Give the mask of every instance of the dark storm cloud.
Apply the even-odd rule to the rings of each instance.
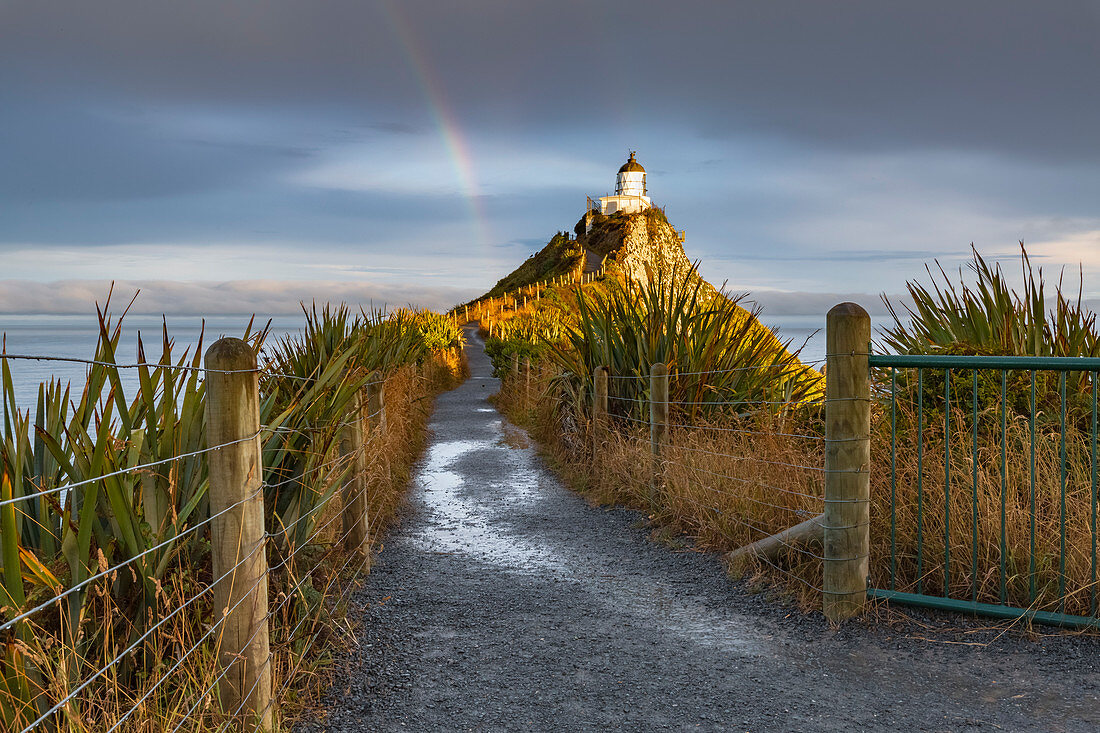
[[[334,267],[364,252],[377,272],[386,256],[425,257],[425,271],[468,267],[467,278],[492,281],[579,216],[584,194],[603,194],[627,145],[643,148],[653,194],[688,235],[688,255],[723,264],[714,275],[791,290],[814,289],[816,280],[877,266],[883,280],[932,256],[967,253],[967,243],[985,236],[1002,252],[1020,238],[1047,240],[1098,229],[1095,204],[1100,194],[1100,4],[1089,2],[790,2],[539,2],[406,0],[227,3],[221,0],[54,2],[0,0],[0,249],[27,251],[40,246],[281,241],[289,249],[324,245]],[[833,283],[821,288],[878,288],[878,279]],[[474,156],[470,180],[463,180],[462,138]],[[174,276],[157,269],[157,252],[150,250],[149,280]],[[81,277],[77,270],[38,278]]]
[[[1095,2],[1014,1],[895,3],[879,2],[631,2],[541,2],[537,3],[404,1],[389,3],[333,2],[240,4],[198,0],[172,4],[104,0],[94,3],[11,2],[2,14],[1,58],[9,81],[120,90],[148,97],[256,104],[326,104],[339,109],[418,108],[422,93],[408,55],[423,55],[440,76],[447,98],[467,115],[503,126],[613,119],[616,113],[644,114],[652,119],[689,119],[715,136],[753,130],[857,149],[905,146],[961,146],[1056,159],[1098,158],[1100,145],[1094,129],[1099,118],[1100,8]],[[412,49],[400,39],[407,26]]]
[[[222,180],[209,176],[194,183],[201,190],[177,190],[175,196],[161,196],[150,202],[147,191],[138,189],[127,199],[114,194],[111,201],[97,198],[94,177],[78,199],[62,201],[30,199],[30,194],[10,198],[0,193],[0,253],[8,243],[21,244],[32,241],[42,244],[101,244],[156,241],[171,242],[202,242],[274,239],[309,241],[359,242],[368,250],[371,246],[365,235],[380,237],[424,223],[426,210],[430,211],[433,223],[464,222],[468,216],[468,203],[458,195],[436,194],[409,195],[324,189],[295,190],[261,181],[227,191]]]
[[[244,141],[228,142],[197,137],[167,137],[140,113],[112,107],[102,101],[83,104],[8,95],[5,105],[0,105],[0,128],[3,132],[3,164],[0,168],[0,197],[9,201],[91,200],[102,202],[187,194],[243,185],[299,166],[316,152],[300,146],[263,144]]]

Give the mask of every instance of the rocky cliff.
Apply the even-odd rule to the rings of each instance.
[[[671,226],[661,209],[653,208],[640,213],[605,217],[597,215],[579,221],[577,242],[585,251],[585,270],[599,271],[601,263],[606,270],[620,273],[631,279],[646,279],[648,271],[659,271],[669,274],[684,274],[690,270],[691,264],[685,253],[680,233]],[[586,232],[586,219],[591,219],[591,230]]]
[[[612,274],[621,274],[632,279],[646,279],[648,271],[681,274],[689,272],[691,264],[684,251],[682,235],[670,225],[661,209],[653,208],[641,213],[604,216],[597,213],[586,214],[578,223],[573,237],[567,232],[558,232],[543,249],[530,257],[514,271],[498,281],[494,288],[481,297],[496,297],[523,287],[564,275],[570,276],[582,272],[596,272],[602,269]]]

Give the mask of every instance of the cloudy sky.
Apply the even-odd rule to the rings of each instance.
[[[582,214],[585,194],[604,195],[630,148],[647,168],[651,195],[687,235],[687,249],[709,278],[789,309],[839,293],[898,292],[933,259],[958,267],[973,241],[982,253],[1013,263],[1019,239],[1047,269],[1084,263],[1086,292],[1100,295],[1100,4],[1083,2],[785,2],[531,2],[463,0],[225,2],[221,0],[54,2],[0,0],[0,311],[64,309],[111,279],[144,284],[156,308],[238,310],[316,294],[447,305],[484,290]]]

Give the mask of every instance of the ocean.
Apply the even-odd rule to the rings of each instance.
[[[805,363],[810,363],[819,368],[825,357],[825,314],[770,316],[766,312],[760,317],[762,323],[772,329],[781,340],[790,341],[792,350],[802,347],[800,358]],[[872,340],[876,341],[880,339],[879,328],[894,323],[889,317],[871,316],[871,332]]]
[[[98,337],[98,322],[93,315],[0,315],[0,331],[5,335],[7,353],[82,359],[92,359]],[[54,378],[71,381],[75,389],[83,386],[87,365],[71,362],[9,360],[17,403],[21,409],[34,409],[39,383]],[[804,362],[817,363],[825,357],[824,314],[771,316],[764,313],[762,321],[795,347],[802,346],[801,356]],[[160,356],[161,316],[129,315],[123,320],[123,334],[116,358],[119,363],[137,362],[137,335],[142,334],[148,357],[154,360]],[[187,348],[193,355],[203,321],[199,316],[167,316],[169,334],[174,340],[173,352],[177,361]],[[206,327],[203,349],[222,336],[240,336],[243,332],[249,317],[236,315],[215,315],[205,317]],[[303,324],[302,316],[273,316],[269,344],[288,334],[299,332]],[[137,369],[122,370],[124,386],[130,396],[137,387]],[[258,325],[267,322],[257,317]]]
[[[98,321],[94,313],[87,315],[0,315],[0,331],[5,335],[6,353],[90,360],[94,358],[99,331]],[[8,360],[17,404],[20,409],[35,409],[39,383],[55,378],[72,384],[75,393],[83,388],[88,366],[79,362]],[[123,321],[123,330],[116,356],[117,363],[137,363],[137,335],[142,337],[148,361],[157,361],[161,355],[162,317],[149,315],[127,315]],[[167,316],[168,332],[173,342],[173,360],[177,363],[186,350],[193,356],[203,325],[203,316]],[[237,315],[205,316],[204,350],[221,336],[242,336],[250,317]],[[304,322],[303,316],[273,316],[268,345],[287,334],[300,331]],[[138,385],[137,369],[122,369],[122,381],[128,397],[134,394]],[[256,324],[262,326],[268,319],[257,317]]]

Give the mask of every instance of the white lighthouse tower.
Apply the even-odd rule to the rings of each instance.
[[[615,195],[599,198],[599,209],[602,215],[610,215],[617,212],[630,213],[640,212],[651,207],[652,203],[647,194],[646,177],[645,169],[636,161],[635,151],[631,151],[627,162],[619,169],[616,180]]]

